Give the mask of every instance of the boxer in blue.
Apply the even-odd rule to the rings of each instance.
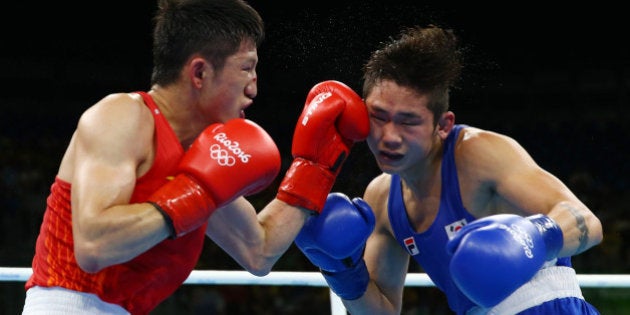
[[[382,172],[370,182],[362,198],[351,199],[340,193],[331,194],[321,214],[310,217],[295,241],[307,258],[320,269],[331,289],[340,297],[351,314],[401,314],[404,283],[411,257],[418,263],[447,298],[450,309],[457,314],[600,314],[584,299],[570,258],[602,242],[602,227],[599,219],[557,177],[541,168],[521,145],[508,136],[470,126],[455,123],[455,114],[449,110],[449,90],[458,79],[462,65],[462,52],[452,31],[435,26],[407,28],[400,36],[373,53],[365,66],[363,94],[370,117],[370,134],[366,141]]]

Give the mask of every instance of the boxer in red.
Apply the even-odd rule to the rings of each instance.
[[[364,140],[369,130],[367,111],[359,95],[341,82],[327,81],[315,85],[308,95],[294,134],[292,153],[294,160],[274,200],[258,211],[245,197],[265,189],[277,176],[281,166],[279,152],[274,142],[261,126],[245,118],[244,112],[257,96],[257,50],[264,36],[263,22],[258,13],[243,0],[160,0],[154,33],[154,65],[151,88],[148,92],[117,93],[106,96],[83,113],[63,157],[51,189],[32,264],[33,273],[26,283],[26,296],[23,314],[147,314],[181,285],[196,265],[206,237],[215,242],[246,270],[258,276],[266,275],[291,244],[307,218],[319,212],[354,142]]]

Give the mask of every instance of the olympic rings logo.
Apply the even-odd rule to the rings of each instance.
[[[220,166],[225,166],[232,167],[236,162],[236,158],[240,159],[241,163],[248,163],[251,156],[242,150],[239,145],[239,142],[235,141],[229,139],[225,133],[219,133],[212,137],[225,147],[223,147],[216,143],[210,146],[209,150],[211,158],[217,161]],[[233,154],[232,156],[230,152]]]
[[[532,259],[530,258],[534,258],[534,254],[532,250],[534,247],[534,243],[532,238],[530,234],[521,227],[515,224],[511,224],[510,227],[504,226],[502,223],[501,227],[505,228],[511,235],[515,241],[520,244],[526,257]]]
[[[227,151],[227,150],[222,149],[218,144],[213,144],[210,148],[210,157],[215,160],[216,160],[219,165],[222,166],[233,166],[235,163],[235,159],[232,155],[231,157]]]

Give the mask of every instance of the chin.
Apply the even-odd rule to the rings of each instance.
[[[391,165],[387,164],[379,163],[378,165],[381,171],[388,174],[392,175],[393,174],[397,174],[400,170],[400,169]]]

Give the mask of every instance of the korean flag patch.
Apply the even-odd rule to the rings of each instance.
[[[446,232],[449,239],[452,239],[457,231],[459,231],[462,227],[466,225],[467,223],[466,218],[459,220],[452,223],[446,226],[445,227]]]

